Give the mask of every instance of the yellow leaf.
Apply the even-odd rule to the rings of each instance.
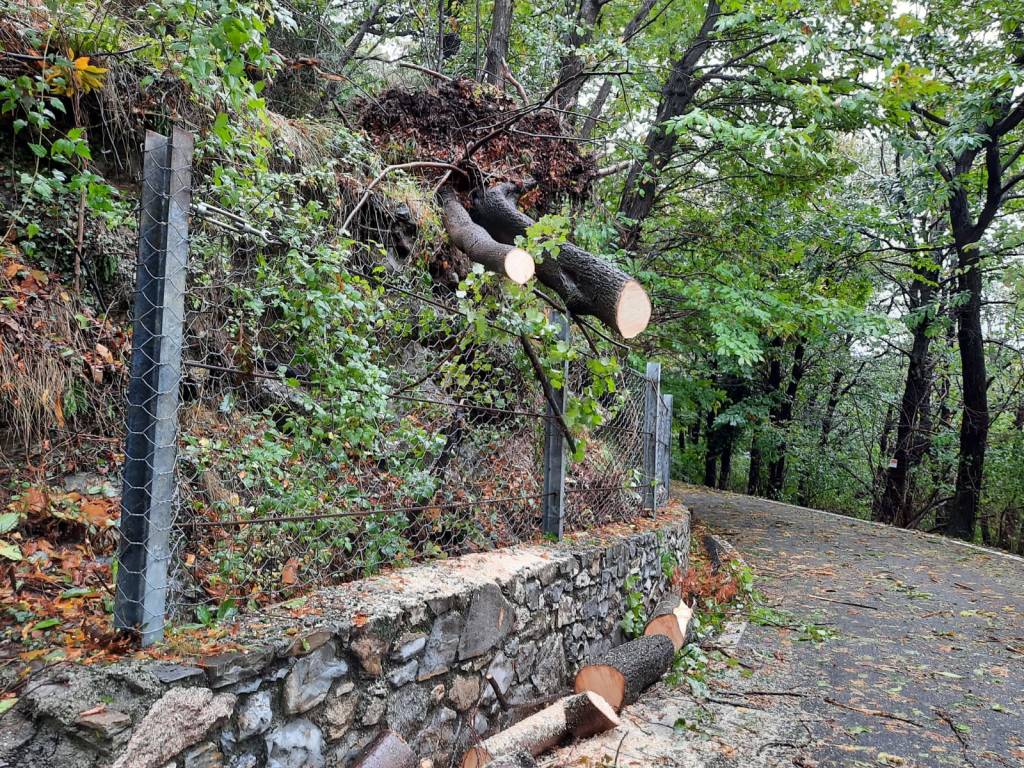
[[[74,59],[74,64],[75,68],[81,71],[86,70],[89,66],[89,56],[82,56]]]

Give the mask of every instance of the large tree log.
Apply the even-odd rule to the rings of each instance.
[[[533,756],[528,751],[520,750],[519,751],[499,756],[492,760],[486,763],[488,768],[537,768],[537,764]]]
[[[559,295],[573,314],[594,316],[627,339],[636,336],[646,328],[651,316],[651,303],[642,285],[617,267],[570,243],[565,243],[555,258],[548,257],[536,266],[536,275],[539,281]],[[484,191],[477,190],[473,195],[472,218],[498,242],[511,244],[535,222],[516,208],[519,187],[505,182]]]
[[[641,637],[614,648],[598,661],[581,668],[575,679],[576,692],[589,691],[599,694],[618,712],[622,706],[635,702],[641,693],[661,678],[671,665],[675,651],[672,640],[662,635],[652,635]]]
[[[568,737],[583,738],[612,729],[619,724],[619,718],[609,704],[598,694],[588,691],[565,697],[505,730],[487,739],[469,750],[463,758],[462,768],[476,768],[489,764],[497,757],[526,750],[535,757]]]
[[[644,636],[659,635],[666,636],[672,641],[675,651],[679,651],[686,643],[693,611],[678,595],[669,595],[661,600],[655,607],[646,625]]]
[[[403,739],[392,731],[384,731],[372,742],[363,751],[355,764],[355,768],[414,768],[416,761],[415,755]]]
[[[483,265],[488,270],[507,277],[516,283],[524,284],[534,276],[535,266],[532,256],[520,248],[498,242],[492,238],[484,228],[473,222],[470,216],[451,189],[445,188],[439,195],[443,206],[444,224],[452,242],[472,260]]]

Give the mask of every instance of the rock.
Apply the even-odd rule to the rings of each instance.
[[[122,745],[128,737],[128,732],[131,726],[131,719],[126,713],[104,707],[85,711],[79,715],[74,724],[77,735],[103,752],[108,754]]]
[[[271,691],[262,691],[253,694],[247,698],[238,711],[237,719],[239,740],[244,740],[253,736],[264,733],[269,727],[273,716],[271,706]]]
[[[536,656],[537,648],[535,641],[529,641],[522,645],[520,651],[515,660],[516,678],[521,682],[527,681],[533,670],[534,660]]]
[[[232,758],[228,768],[257,768],[257,760],[256,756],[249,753],[242,754]]]
[[[576,578],[574,583],[577,588],[581,588],[589,586],[592,582],[590,573],[584,570],[579,573]]]
[[[449,666],[455,659],[458,651],[463,625],[462,615],[457,612],[450,612],[435,619],[419,668],[418,680],[422,681],[443,673],[447,672]]]
[[[575,614],[575,607],[573,599],[567,595],[562,597],[558,604],[557,617],[557,627],[563,627],[569,624],[574,620]]]
[[[458,648],[458,658],[462,660],[482,655],[495,646],[512,628],[515,614],[511,604],[505,598],[496,584],[484,584],[473,596],[466,617]]]
[[[179,753],[202,740],[217,725],[225,721],[231,716],[236,700],[235,695],[224,693],[215,695],[210,689],[194,687],[180,687],[171,689],[153,705],[133,733],[123,753],[113,764],[113,768],[158,768]]]
[[[531,681],[541,695],[557,692],[564,687],[567,676],[567,672],[565,654],[561,638],[557,635],[552,635],[540,645],[537,654],[536,669],[531,677]]]
[[[474,716],[472,727],[475,732],[481,735],[485,734],[489,728],[489,724],[486,716],[479,712]]]
[[[357,657],[364,672],[372,676],[378,676],[382,674],[382,662],[388,651],[388,640],[374,633],[368,632],[361,635],[351,642],[350,647]]]
[[[304,717],[291,721],[272,731],[266,738],[267,759],[266,768],[322,768],[325,762],[323,752],[323,738],[320,729]]]
[[[361,723],[366,726],[376,725],[384,715],[386,707],[386,702],[383,698],[373,697],[367,700],[363,711]]]
[[[347,693],[343,695],[333,695],[328,700],[323,712],[322,718],[326,728],[328,741],[335,741],[344,737],[353,722],[360,697],[359,693]]]
[[[202,677],[204,673],[202,668],[195,666],[188,666],[167,662],[161,662],[147,667],[147,670],[158,680],[162,683],[167,684],[193,678]]]
[[[294,666],[285,681],[282,693],[282,707],[287,714],[301,714],[324,702],[334,680],[348,673],[348,663],[336,657],[334,643],[329,642],[307,656],[300,659]]]
[[[131,718],[126,714],[103,706],[97,711],[86,711],[80,714],[76,721],[76,725],[93,730],[107,737],[111,737],[127,729],[131,724]]]
[[[223,755],[217,745],[212,742],[207,741],[187,752],[184,758],[184,768],[222,768],[223,764]]]
[[[527,608],[531,610],[536,610],[540,608],[541,596],[541,586],[539,582],[532,580],[525,585],[525,595],[524,602]]]
[[[413,739],[417,734],[427,716],[431,698],[429,692],[424,688],[414,685],[408,685],[396,692],[388,704],[387,711],[388,723],[391,729],[408,741]]]
[[[200,661],[199,665],[206,673],[210,688],[221,688],[256,676],[263,671],[273,657],[273,650],[269,648],[263,649],[255,649],[245,653],[239,652],[229,652],[218,654]]]
[[[405,662],[417,655],[426,646],[427,640],[427,635],[421,631],[414,633],[407,633],[401,636],[397,642],[395,650],[391,653],[391,660],[398,662]]]
[[[418,662],[415,659],[406,664],[393,670],[389,673],[388,678],[392,686],[397,688],[411,682],[415,679],[418,666]]]
[[[487,671],[486,676],[492,678],[497,686],[499,691],[503,694],[507,692],[511,684],[513,677],[513,665],[507,658],[504,653],[499,652],[495,657]]]
[[[480,693],[480,681],[478,677],[467,675],[458,675],[451,686],[448,696],[449,700],[458,712],[466,711],[478,701]]]
[[[317,650],[323,646],[333,638],[333,633],[325,629],[318,629],[295,638],[285,649],[281,655],[288,656],[305,656]]]

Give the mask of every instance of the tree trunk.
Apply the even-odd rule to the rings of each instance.
[[[676,135],[665,123],[686,113],[704,82],[697,74],[697,68],[711,44],[711,36],[720,14],[719,0],[708,0],[702,25],[685,52],[674,64],[662,91],[655,122],[646,136],[644,158],[634,163],[626,180],[618,212],[629,221],[620,241],[625,249],[633,249],[637,244],[643,223],[652,210],[656,200],[657,176],[671,161],[676,142]]]
[[[591,691],[601,695],[617,712],[622,706],[635,702],[641,693],[660,679],[670,667],[675,651],[673,643],[669,638],[659,635],[641,637],[614,648],[598,661],[587,665],[580,669],[575,678],[575,688],[576,692]]]
[[[651,317],[651,303],[641,284],[615,266],[570,243],[561,246],[557,257],[548,257],[536,265],[536,276],[540,282],[557,293],[571,314],[594,316],[625,338],[633,338],[645,329]],[[516,236],[525,236],[526,230],[535,222],[516,208],[518,189],[515,185],[504,183],[473,194],[473,220],[483,226],[493,239],[501,243],[514,244]]]
[[[485,51],[485,57],[484,70],[481,74],[484,81],[504,89],[503,63],[507,59],[510,42],[511,22],[513,14],[513,0],[494,0],[491,27]]]
[[[897,425],[897,435],[891,462],[885,471],[885,483],[882,495],[872,512],[874,520],[904,527],[913,519],[912,501],[909,492],[911,474],[923,456],[923,444],[928,438],[922,435],[922,420],[926,419],[925,413],[931,385],[932,367],[930,353],[931,331],[934,321],[925,313],[920,321],[912,329],[912,343]],[[937,271],[928,271],[923,280],[915,279],[911,284],[910,311],[920,311],[930,304],[935,292],[934,284],[938,277]]]
[[[439,195],[442,202],[445,227],[453,243],[473,261],[481,264],[488,270],[504,276],[519,284],[525,284],[534,275],[535,267],[533,259],[530,254],[520,248],[495,241],[484,228],[473,222],[470,216],[450,188],[445,188]]]
[[[561,59],[558,72],[558,83],[563,85],[556,93],[554,97],[555,106],[564,110],[571,110],[575,106],[580,90],[585,82],[581,74],[584,69],[582,60],[578,54],[579,48],[590,43],[603,6],[609,0],[580,0],[576,15],[564,43],[568,52]]]
[[[796,345],[790,377],[782,402],[779,406],[775,425],[778,430],[783,431],[787,429],[792,420],[796,397],[798,392],[800,382],[806,370],[804,363],[805,348],[802,342]],[[784,434],[779,440],[775,456],[769,466],[769,496],[773,499],[780,499],[785,485],[787,443]]]
[[[583,691],[566,697],[482,742],[468,751],[462,761],[463,768],[474,768],[489,764],[492,759],[506,754],[524,751],[536,756],[556,745],[569,736],[583,738],[609,730],[617,726],[620,722],[614,709],[599,694],[589,691]]]
[[[760,434],[758,430],[755,430],[751,437],[750,458],[748,470],[747,487],[747,494],[753,496],[758,496],[763,495],[764,490],[762,476],[763,454],[759,444]]]
[[[967,297],[957,308],[957,338],[960,352],[963,411],[961,421],[958,464],[954,496],[947,508],[947,533],[968,540],[973,539],[978,511],[989,426],[988,387],[981,312],[983,282],[979,246],[980,234],[972,224],[966,192],[962,185],[954,191],[950,201],[950,219],[958,261],[959,274],[958,285],[961,294]]]
[[[644,636],[663,635],[671,640],[677,652],[687,643],[693,611],[678,595],[670,595],[662,599],[655,607],[645,627]]]

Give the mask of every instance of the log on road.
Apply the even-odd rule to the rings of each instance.
[[[445,188],[439,194],[443,209],[444,224],[452,243],[472,261],[482,264],[487,270],[506,277],[519,284],[525,284],[535,275],[535,265],[532,256],[523,249],[494,240],[484,228],[474,222],[451,188]]]
[[[462,761],[463,768],[475,768],[486,765],[492,765],[495,758],[524,751],[535,756],[555,746],[567,737],[583,738],[612,729],[620,723],[614,710],[600,695],[587,691],[565,697],[505,730],[485,740],[467,752]]]
[[[663,635],[672,640],[675,650],[679,650],[687,643],[693,611],[678,595],[669,595],[657,603],[645,627],[644,635]]]
[[[541,283],[557,293],[571,313],[595,317],[627,339],[635,337],[646,328],[650,320],[652,309],[649,297],[641,284],[616,266],[570,243],[562,244],[557,258],[547,257],[536,265],[536,276]],[[525,236],[527,228],[535,222],[516,208],[519,189],[515,184],[503,183],[473,194],[472,218],[485,229],[495,241],[512,245],[517,236]]]
[[[622,706],[635,702],[641,693],[660,679],[670,667],[675,653],[675,648],[672,640],[662,635],[647,635],[614,648],[597,661],[581,668],[575,679],[576,692],[589,691],[599,694],[618,712]]]

